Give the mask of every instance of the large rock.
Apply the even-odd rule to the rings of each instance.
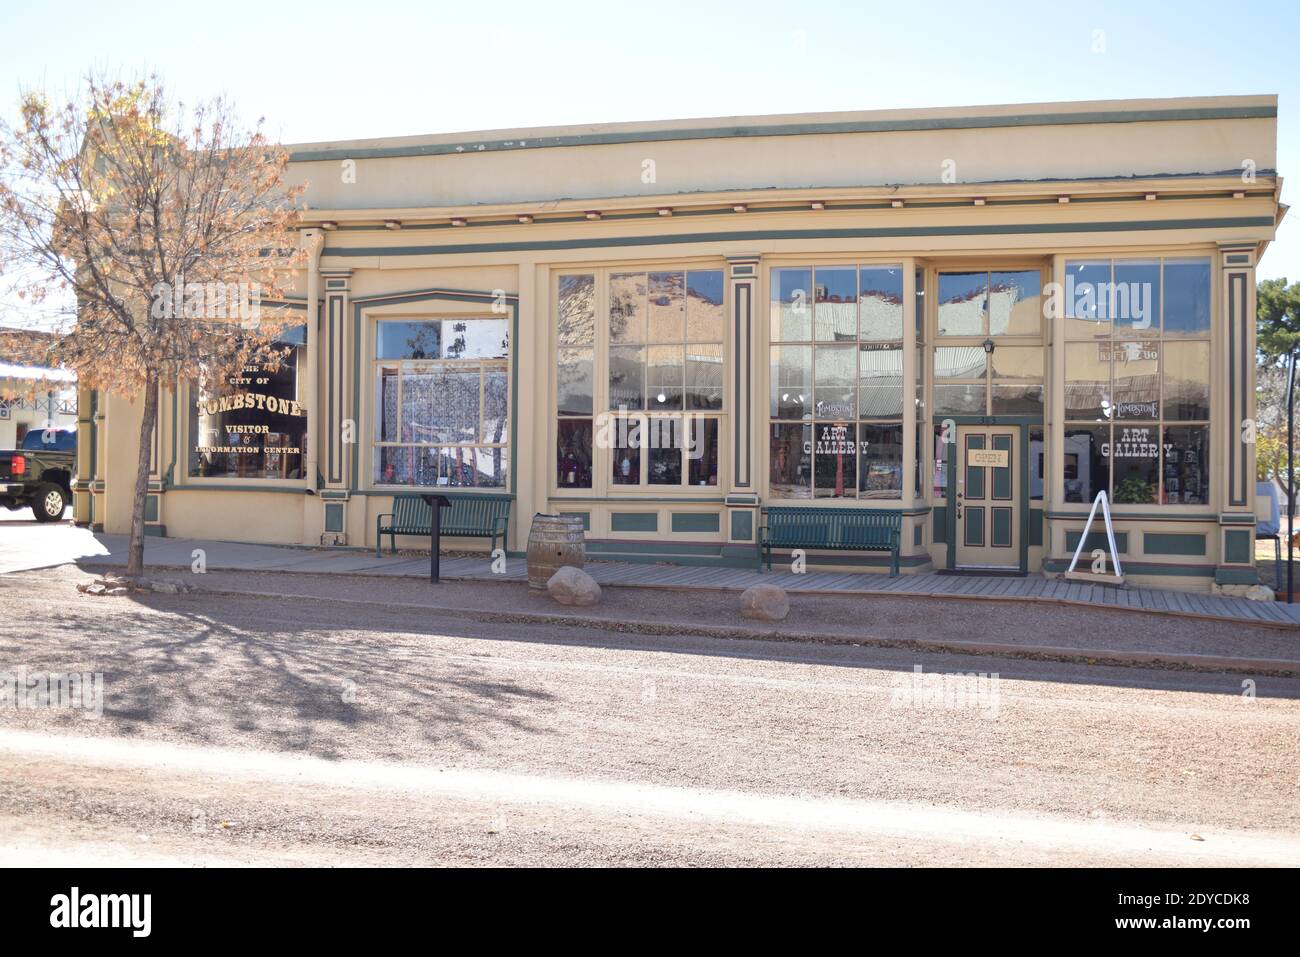
[[[741,611],[744,617],[767,621],[783,621],[789,613],[789,601],[785,590],[774,584],[758,584],[748,588],[741,594]]]
[[[1275,600],[1275,592],[1270,588],[1261,584],[1248,585],[1244,584],[1214,584],[1213,593],[1228,597],[1238,597],[1256,601],[1271,602]]]
[[[1244,597],[1250,600],[1270,602],[1275,601],[1275,592],[1270,588],[1262,584],[1258,584],[1249,587],[1246,592]]]
[[[588,606],[598,603],[601,599],[601,589],[591,576],[581,569],[570,566],[565,566],[556,571],[549,579],[546,586],[549,595],[558,602],[565,605]]]

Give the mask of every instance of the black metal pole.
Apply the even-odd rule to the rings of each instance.
[[[1287,497],[1288,519],[1287,523],[1288,529],[1287,539],[1288,545],[1287,570],[1287,604],[1293,603],[1294,563],[1292,552],[1292,544],[1294,533],[1294,500],[1295,492],[1294,469],[1294,448],[1295,444],[1294,429],[1295,380],[1296,372],[1296,353],[1293,349],[1289,356],[1289,366],[1287,392],[1287,452],[1288,474]]]
[[[432,504],[431,535],[431,555],[430,578],[432,584],[438,584],[440,577],[440,504],[436,497]]]

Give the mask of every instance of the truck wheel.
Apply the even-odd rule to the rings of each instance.
[[[45,483],[38,487],[36,496],[32,502],[32,508],[37,522],[54,522],[62,519],[66,506],[66,495],[58,485],[51,483]]]

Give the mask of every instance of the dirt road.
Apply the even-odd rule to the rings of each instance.
[[[104,674],[103,714],[0,706],[0,863],[621,864],[1293,864],[1300,859],[1300,681],[1189,673],[910,653],[902,650],[618,634],[600,630],[431,620],[428,613],[232,596],[86,598],[72,588],[79,572],[0,576],[0,672]],[[984,679],[927,676],[987,672]]]

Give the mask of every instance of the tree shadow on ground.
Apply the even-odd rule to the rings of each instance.
[[[128,735],[170,730],[194,741],[219,746],[257,746],[327,757],[410,758],[410,743],[419,742],[430,751],[482,749],[503,733],[535,733],[553,696],[500,678],[486,662],[421,647],[419,634],[332,629],[280,617],[273,601],[255,600],[252,614],[243,599],[239,611],[195,610],[185,598],[163,602],[151,596],[136,602],[133,609],[106,617],[103,628],[86,629],[84,619],[52,612],[41,624],[40,631],[16,640],[0,639],[0,660],[21,660],[29,674],[100,670],[104,675],[104,708],[99,731]],[[85,729],[76,713],[45,712],[47,721]]]

